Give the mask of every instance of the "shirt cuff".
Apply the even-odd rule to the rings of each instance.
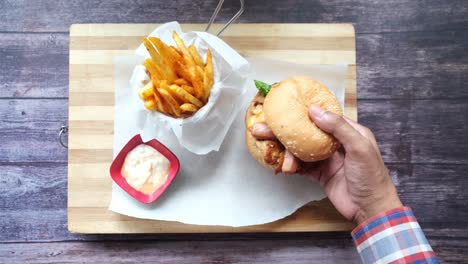
[[[364,263],[439,263],[423,232],[420,227],[410,207],[399,207],[384,212],[365,221],[355,228],[351,233],[358,252],[361,258]]]

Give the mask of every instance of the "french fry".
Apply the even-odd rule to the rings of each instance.
[[[189,68],[185,67],[182,63],[176,62],[176,68],[177,74],[183,78],[184,79],[189,81],[194,88],[194,92],[192,94],[196,96],[198,98],[201,94],[202,96],[202,90],[200,86],[201,84],[202,86],[202,80],[198,80],[200,79],[195,68]]]
[[[153,84],[152,82],[148,82],[139,92],[139,97],[143,100],[145,100],[153,96],[154,93],[153,88]]]
[[[198,75],[202,77],[203,79],[204,73],[203,67],[196,65],[196,68]]]
[[[154,95],[156,102],[157,100],[157,108],[159,112],[166,114],[168,114],[170,109],[169,107],[162,96],[159,92],[157,88],[159,87],[159,82],[158,85],[154,85],[152,86],[153,90],[153,97]]]
[[[162,75],[161,74],[152,60],[148,58],[143,63],[143,64],[148,71],[152,80],[156,80],[155,82],[162,79]]]
[[[184,90],[192,95],[196,94],[194,92],[194,88],[192,86],[186,85],[181,85],[181,88],[184,89]]]
[[[178,97],[183,101],[186,101],[183,103],[191,103],[197,106],[198,107],[202,107],[203,105],[203,103],[195,97],[189,93],[187,92],[179,86],[177,85],[173,85],[169,86],[169,88],[172,92],[174,94]]]
[[[167,90],[161,88],[157,88],[158,92],[161,94],[164,99],[168,104],[172,112],[175,117],[179,117],[181,114],[180,106],[177,102],[171,95]]]
[[[177,61],[175,64],[175,68],[178,75],[184,79],[190,82],[192,82],[191,79],[191,75],[188,70],[181,62]]]
[[[168,45],[155,37],[148,37],[143,39],[143,43],[150,54],[151,58],[145,60],[143,64],[149,73],[151,81],[142,88],[138,93],[139,97],[143,100],[145,108],[151,111],[157,111],[176,118],[189,116],[200,109],[206,102],[210,94],[214,79],[212,55],[209,49],[206,56],[206,63],[204,63],[198,51],[194,45],[187,46],[174,30],[173,38],[178,48]]]
[[[159,54],[157,50],[155,49],[153,45],[149,40],[148,38],[143,38],[143,43],[145,47],[150,55],[150,56],[153,60],[157,60],[159,58]]]
[[[159,84],[161,84],[159,88],[166,90],[176,101],[179,105],[185,103],[185,101],[178,96],[169,86],[170,86],[166,80],[164,80]]]
[[[172,52],[172,53],[180,55],[177,57],[183,60],[182,55],[183,55],[176,47],[172,46],[169,47]]]
[[[204,73],[203,80],[204,94],[203,101],[207,102],[208,99],[210,95],[211,91],[211,87],[209,83],[209,77],[207,72],[205,70]]]
[[[143,93],[143,90],[145,89],[141,89],[138,93],[139,98],[143,100],[145,100]]]
[[[174,82],[174,84],[176,84],[180,86],[183,85],[189,85],[189,82],[186,80],[182,78],[178,78],[180,79],[176,79]]]
[[[190,77],[195,94],[197,98],[202,99],[204,96],[203,80],[195,66],[188,69],[190,70],[189,71]]]
[[[177,49],[176,48],[171,46],[169,49],[172,62],[173,61],[178,61],[182,63],[184,63],[184,61],[183,56],[179,53],[181,52],[175,51],[173,51]]]
[[[155,97],[149,97],[149,98],[144,100],[144,104],[145,108],[151,111],[154,111],[156,108],[156,102],[154,98]]]
[[[213,80],[214,71],[213,70],[212,54],[210,49],[208,49],[206,57],[206,64],[204,70],[208,72],[211,80]]]
[[[168,66],[172,68],[172,71],[174,71],[174,62],[178,59],[174,60],[173,56],[172,52],[167,45],[158,38],[154,37],[149,37],[150,41],[155,45],[158,50],[159,53],[162,58],[164,63]],[[179,54],[175,55],[174,56],[179,56],[180,58],[181,60],[181,55],[180,57]]]
[[[201,100],[206,101],[206,97],[207,99],[209,95],[209,90],[205,88],[204,81],[204,73],[205,75],[203,68],[197,65],[196,66],[196,70],[198,75],[197,79],[198,77],[201,81],[201,91],[202,91],[200,96]]]
[[[204,64],[195,46],[194,45],[190,45],[188,48],[189,52],[193,59],[196,65],[197,65],[203,68]]]
[[[151,111],[157,110],[159,112],[163,113],[167,113],[166,108],[168,107],[165,107],[160,95],[157,93],[155,93],[155,90],[152,82],[148,82],[145,86],[145,87],[140,90],[139,93],[140,98],[144,101],[145,108],[146,108]],[[151,105],[151,103],[146,101],[148,101],[149,100],[154,100],[155,107]]]
[[[165,88],[177,102],[181,105],[185,103],[189,103],[189,99],[188,101],[182,94],[178,92],[176,87],[180,87],[176,85],[169,85],[166,87]],[[184,90],[181,88],[180,88],[180,89]],[[175,87],[170,87],[173,86]]]
[[[173,33],[173,38],[181,52],[182,52],[185,64],[185,68],[189,75],[189,78],[185,78],[182,74],[182,77],[191,81],[192,85],[194,88],[196,97],[200,99],[201,98],[203,97],[203,83],[202,76],[199,75],[196,69],[196,65],[190,53],[185,44],[175,31]]]
[[[179,36],[175,30],[173,33],[173,38],[176,43],[177,46],[181,52],[182,52],[186,67],[192,67],[195,63],[190,53],[182,39]]]
[[[198,107],[194,105],[189,103],[185,103],[180,106],[181,111],[184,112],[194,113],[195,112],[199,109]]]
[[[161,113],[166,114],[168,113],[162,108],[162,106],[160,102],[156,104],[156,110]]]
[[[169,108],[163,100],[163,98],[159,93],[157,90],[157,88],[153,87],[154,91],[154,93],[153,95],[155,99],[156,105],[156,111],[167,115],[168,114],[168,110],[167,109]]]
[[[161,56],[155,48],[151,41],[147,38],[143,38],[143,42],[151,57],[153,62],[154,62],[155,66],[162,76],[162,78],[168,80],[169,82],[173,82],[177,77],[176,73],[173,71],[171,67],[167,67],[167,64],[165,64]]]
[[[214,72],[212,60],[212,55],[211,50],[208,49],[207,54],[206,60],[206,64],[204,70],[204,75],[203,82],[205,93],[204,101],[206,102],[210,94],[214,81]]]

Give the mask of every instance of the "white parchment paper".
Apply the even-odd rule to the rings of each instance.
[[[240,89],[246,89],[235,105],[240,111],[234,115],[232,124],[218,151],[211,152],[206,155],[197,155],[181,145],[172,128],[162,118],[156,123],[154,117],[141,108],[142,103],[134,96],[136,87],[130,87],[129,81],[136,66],[141,63],[141,55],[116,57],[114,62],[115,72],[115,89],[114,156],[118,153],[128,140],[136,134],[140,133],[145,141],[156,138],[172,150],[181,161],[181,170],[164,195],[152,204],[146,205],[135,200],[117,185],[113,183],[112,198],[109,209],[118,213],[138,218],[175,221],[191,224],[207,225],[242,226],[267,223],[286,217],[310,201],[319,200],[325,197],[319,186],[298,175],[291,176],[277,175],[259,165],[250,155],[245,145],[244,138],[245,127],[244,116],[249,103],[257,91],[251,78],[271,83],[296,75],[306,75],[321,81],[336,93],[342,107],[344,103],[344,87],[347,70],[347,65],[300,65],[261,58],[248,58],[251,67],[249,80],[245,86]],[[212,125],[215,127],[222,126],[223,122]],[[196,133],[207,133],[204,129]],[[216,103],[213,107],[223,107]],[[229,102],[219,100],[220,104]]]
[[[219,149],[233,121],[240,109],[238,105],[244,96],[248,75],[251,71],[249,63],[227,44],[216,36],[203,32],[182,32],[180,25],[176,22],[170,22],[159,27],[149,35],[158,37],[167,44],[176,46],[171,36],[175,30],[188,46],[194,44],[204,60],[208,49],[212,50],[214,70],[214,83],[208,103],[204,106],[191,117],[184,119],[172,118],[156,112],[148,113],[142,103],[134,105],[143,115],[148,115],[148,123],[142,123],[142,128],[148,124],[159,123],[171,129],[181,145],[188,150],[197,154],[206,154]],[[134,68],[130,83],[132,90],[137,91],[143,87],[148,80],[144,66],[139,65]],[[135,53],[141,57],[141,64],[149,55],[145,47],[141,44]],[[137,99],[137,92],[130,95]]]
[[[208,47],[212,48],[215,70],[215,82],[209,103],[190,119],[177,120],[155,113],[147,113],[136,93],[148,79],[143,67],[139,66],[147,55],[145,49],[140,47],[134,56],[119,57],[115,59],[115,94],[114,157],[134,134],[141,134],[145,141],[156,138],[172,150],[181,161],[181,170],[165,194],[152,204],[146,205],[135,200],[117,185],[113,183],[110,210],[129,216],[148,219],[176,221],[190,224],[209,225],[242,226],[267,223],[286,217],[308,202],[321,199],[325,197],[319,186],[298,175],[292,176],[274,175],[271,170],[265,169],[252,158],[247,150],[244,140],[244,115],[249,103],[257,91],[253,83],[253,78],[271,83],[296,75],[306,75],[321,81],[336,93],[342,107],[344,103],[344,86],[347,69],[347,65],[300,65],[261,58],[251,58],[247,61],[219,39],[207,33],[191,32],[184,34],[177,23],[172,22],[157,29],[150,35],[156,35],[167,43],[172,44],[171,32],[175,29],[188,44],[194,43],[204,56]]]

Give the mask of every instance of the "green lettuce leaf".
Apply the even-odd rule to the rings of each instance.
[[[260,92],[265,96],[268,94],[271,89],[272,85],[266,83],[261,81],[255,80],[254,81],[255,85]]]

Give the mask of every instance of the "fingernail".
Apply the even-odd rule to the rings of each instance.
[[[312,105],[309,109],[309,114],[315,118],[321,118],[322,116],[325,112],[326,111],[317,105]]]
[[[252,128],[252,134],[255,138],[260,139],[274,139],[275,137],[271,129],[264,123],[256,123]]]

